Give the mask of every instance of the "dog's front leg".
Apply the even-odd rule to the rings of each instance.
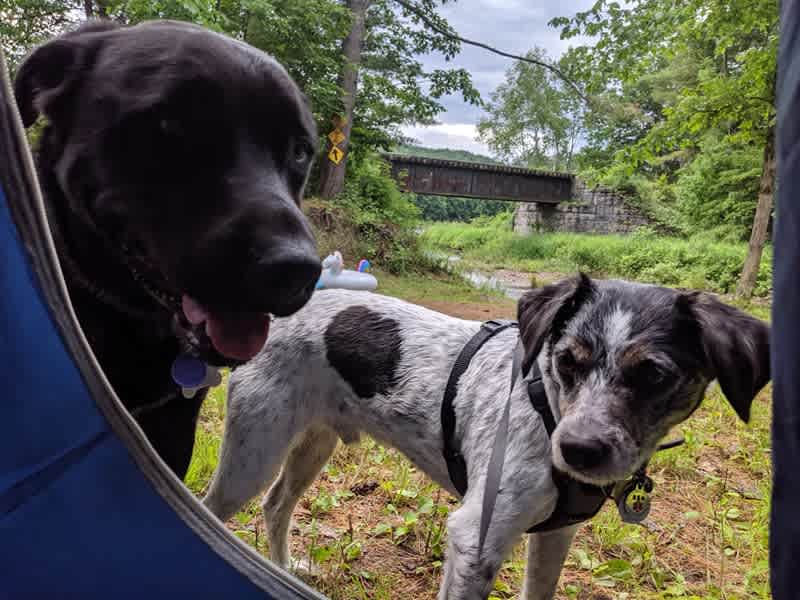
[[[485,600],[491,591],[495,579],[503,560],[519,537],[519,531],[509,532],[501,525],[493,522],[486,539],[482,553],[478,556],[480,504],[466,502],[460,508],[450,515],[448,522],[448,544],[442,580],[438,600]]]
[[[437,600],[486,600],[493,589],[494,582],[503,563],[530,523],[532,514],[534,522],[543,520],[551,510],[555,498],[547,498],[536,485],[536,492],[519,493],[513,486],[515,482],[511,481],[497,497],[494,511],[481,554],[478,553],[482,493],[477,493],[471,497],[467,495],[462,506],[450,515],[448,522],[448,544],[441,586]],[[531,480],[521,476],[523,483]]]
[[[564,562],[578,526],[573,526],[552,531],[532,534],[528,535],[528,556],[522,593],[521,600],[552,600],[555,595],[555,591]]]

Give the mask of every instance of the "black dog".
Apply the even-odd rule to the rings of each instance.
[[[184,477],[190,460],[202,394],[186,400],[170,376],[172,361],[183,352],[218,366],[235,366],[256,355],[267,339],[270,315],[287,316],[308,302],[321,269],[312,232],[298,207],[317,142],[312,116],[305,99],[283,68],[270,57],[247,45],[189,24],[158,20],[126,29],[98,20],[40,46],[22,63],[15,81],[15,93],[24,124],[29,128],[41,113],[47,120],[36,159],[56,244],[78,318],[103,369],[126,407],[133,413],[158,453],[179,477]]]

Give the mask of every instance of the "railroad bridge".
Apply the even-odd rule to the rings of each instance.
[[[573,194],[574,174],[530,169],[499,165],[429,158],[387,153],[383,157],[390,162],[392,175],[404,191],[427,195],[477,198],[532,203],[555,204],[569,200]]]
[[[513,223],[514,231],[523,235],[538,231],[560,231],[594,233],[630,233],[645,225],[653,225],[652,220],[629,198],[615,190],[599,186],[590,186],[572,174],[489,164],[426,158],[397,154],[385,154],[384,158],[390,162],[392,175],[404,191],[427,195],[480,198],[517,202]]]

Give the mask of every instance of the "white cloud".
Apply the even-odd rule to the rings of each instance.
[[[459,149],[465,150],[490,156],[490,151],[486,145],[477,140],[477,127],[471,123],[442,123],[437,125],[427,126],[408,126],[403,128],[403,133],[407,136],[416,140],[418,144],[428,147]]]
[[[545,48],[554,60],[570,46],[585,43],[585,39],[561,40],[558,31],[546,25],[553,17],[573,14],[591,6],[594,0],[539,0],[460,0],[443,5],[441,13],[458,32],[468,38],[487,43],[507,52],[523,54],[535,45]],[[437,118],[442,124],[429,127],[414,126],[404,128],[404,132],[426,146],[458,148],[488,154],[486,146],[476,141],[475,126],[482,115],[481,108],[466,103],[460,95],[451,95],[440,100],[445,109]],[[484,100],[488,100],[492,91],[503,81],[505,72],[511,66],[513,61],[472,46],[463,45],[461,53],[449,62],[438,54],[420,57],[425,69],[463,67],[472,74],[474,85],[480,92]]]

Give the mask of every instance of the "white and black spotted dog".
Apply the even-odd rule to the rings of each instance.
[[[527,292],[518,305],[519,332],[510,327],[488,340],[473,358],[459,382],[455,399],[456,435],[467,466],[468,491],[448,521],[448,546],[439,599],[485,599],[503,561],[524,531],[550,517],[558,495],[553,469],[585,482],[602,485],[627,479],[650,458],[661,438],[697,408],[709,383],[715,378],[738,415],[747,422],[753,398],[769,380],[769,330],[766,324],[707,295],[627,282],[592,280],[583,275]],[[352,443],[362,431],[398,449],[442,487],[457,495],[444,459],[440,410],[444,390],[455,359],[482,324],[440,314],[396,299],[368,293],[333,290],[316,293],[308,305],[292,317],[275,321],[270,342],[253,361],[235,371],[231,379],[221,460],[204,504],[219,517],[226,520],[277,476],[263,502],[271,558],[281,565],[289,566],[287,535],[294,506],[329,458],[339,439]],[[525,385],[516,385],[511,396],[510,423],[500,490],[482,552],[477,551],[484,482],[497,426],[508,398],[513,352],[520,335],[525,350],[524,371],[537,361],[557,426],[551,438],[528,398]],[[527,600],[552,599],[576,526],[529,536],[527,566],[522,597]]]

